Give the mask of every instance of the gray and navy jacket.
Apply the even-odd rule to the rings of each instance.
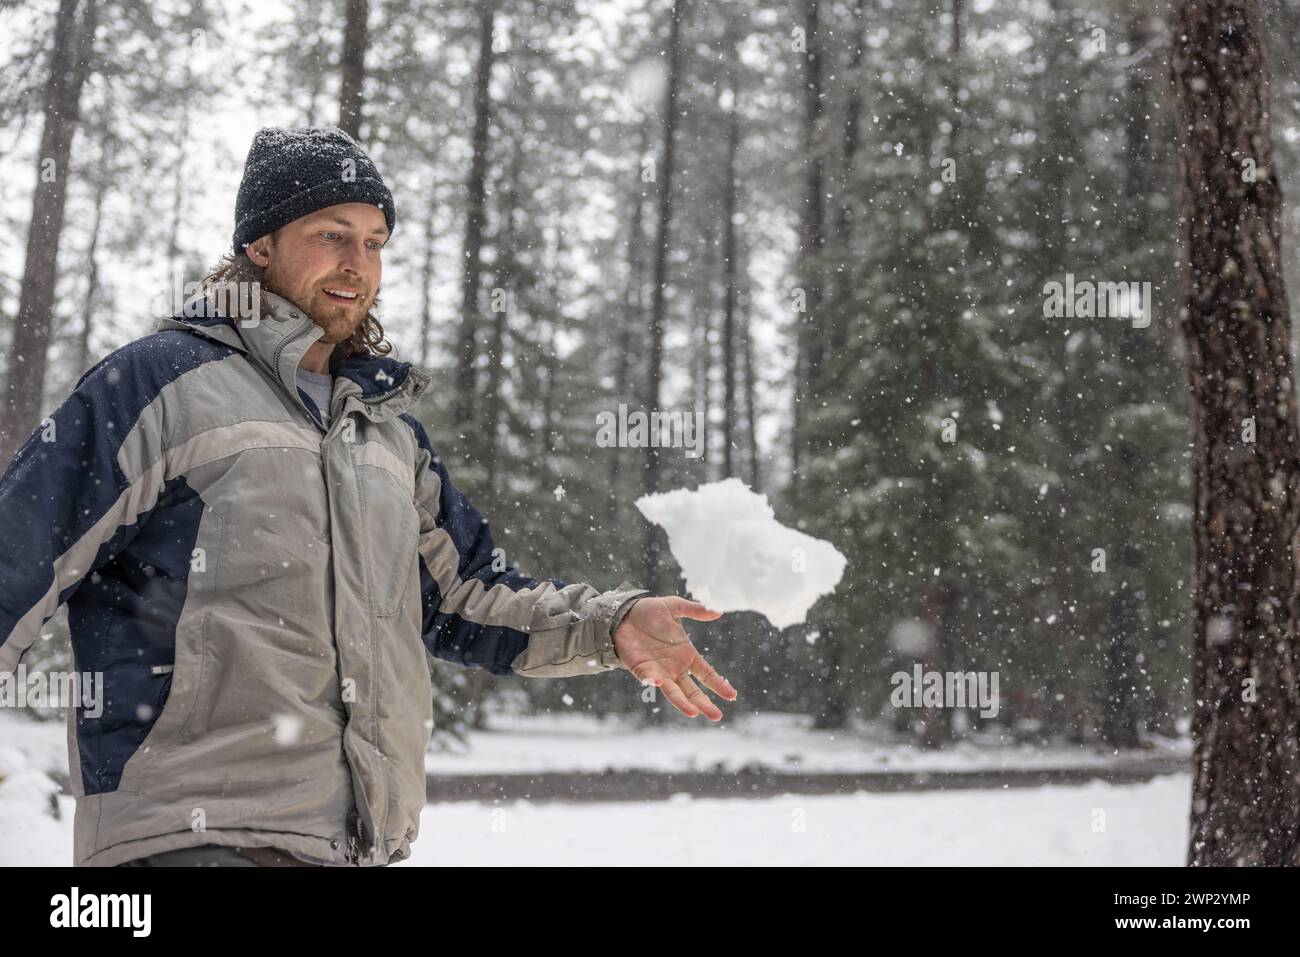
[[[488,524],[456,487],[411,409],[432,381],[410,364],[375,355],[352,356],[336,366],[328,430],[296,380],[297,365],[323,331],[291,303],[269,292],[259,321],[228,319],[204,299],[98,362],[21,448],[0,480],[0,674],[11,673],[61,604],[67,602],[76,672],[103,674],[103,709],[68,708],[69,768],[76,801],[75,860],[78,865],[112,865],[144,855],[201,844],[275,847],[310,861],[378,866],[408,857],[426,795],[424,757],[432,730],[432,694],[425,654],[505,676],[562,677],[621,669],[611,635],[641,590],[532,579],[498,560]]]

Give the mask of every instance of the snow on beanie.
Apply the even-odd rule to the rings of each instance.
[[[332,126],[289,129],[267,126],[256,133],[248,154],[236,201],[233,247],[236,254],[242,253],[247,244],[303,216],[332,205],[353,202],[369,203],[382,208],[390,234],[394,228],[395,211],[392,197],[375,166],[359,144],[343,130]]]

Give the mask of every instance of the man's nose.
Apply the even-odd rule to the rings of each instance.
[[[365,273],[365,257],[364,242],[360,245],[350,244],[340,252],[339,269],[353,276],[360,277]]]

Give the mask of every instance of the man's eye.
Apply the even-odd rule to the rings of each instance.
[[[327,238],[332,238],[340,236],[337,232],[329,231],[322,233],[322,235]]]
[[[377,251],[383,249],[383,243],[376,241],[371,241],[371,248]]]

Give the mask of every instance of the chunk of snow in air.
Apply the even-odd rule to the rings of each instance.
[[[666,531],[671,552],[681,567],[690,596],[718,611],[754,611],[764,615],[775,627],[782,628],[804,622],[808,611],[820,597],[833,592],[842,577],[848,560],[831,544],[780,524],[765,496],[752,491],[739,479],[732,478],[702,485],[696,490],[681,489],[640,497],[635,504],[646,518]]]

